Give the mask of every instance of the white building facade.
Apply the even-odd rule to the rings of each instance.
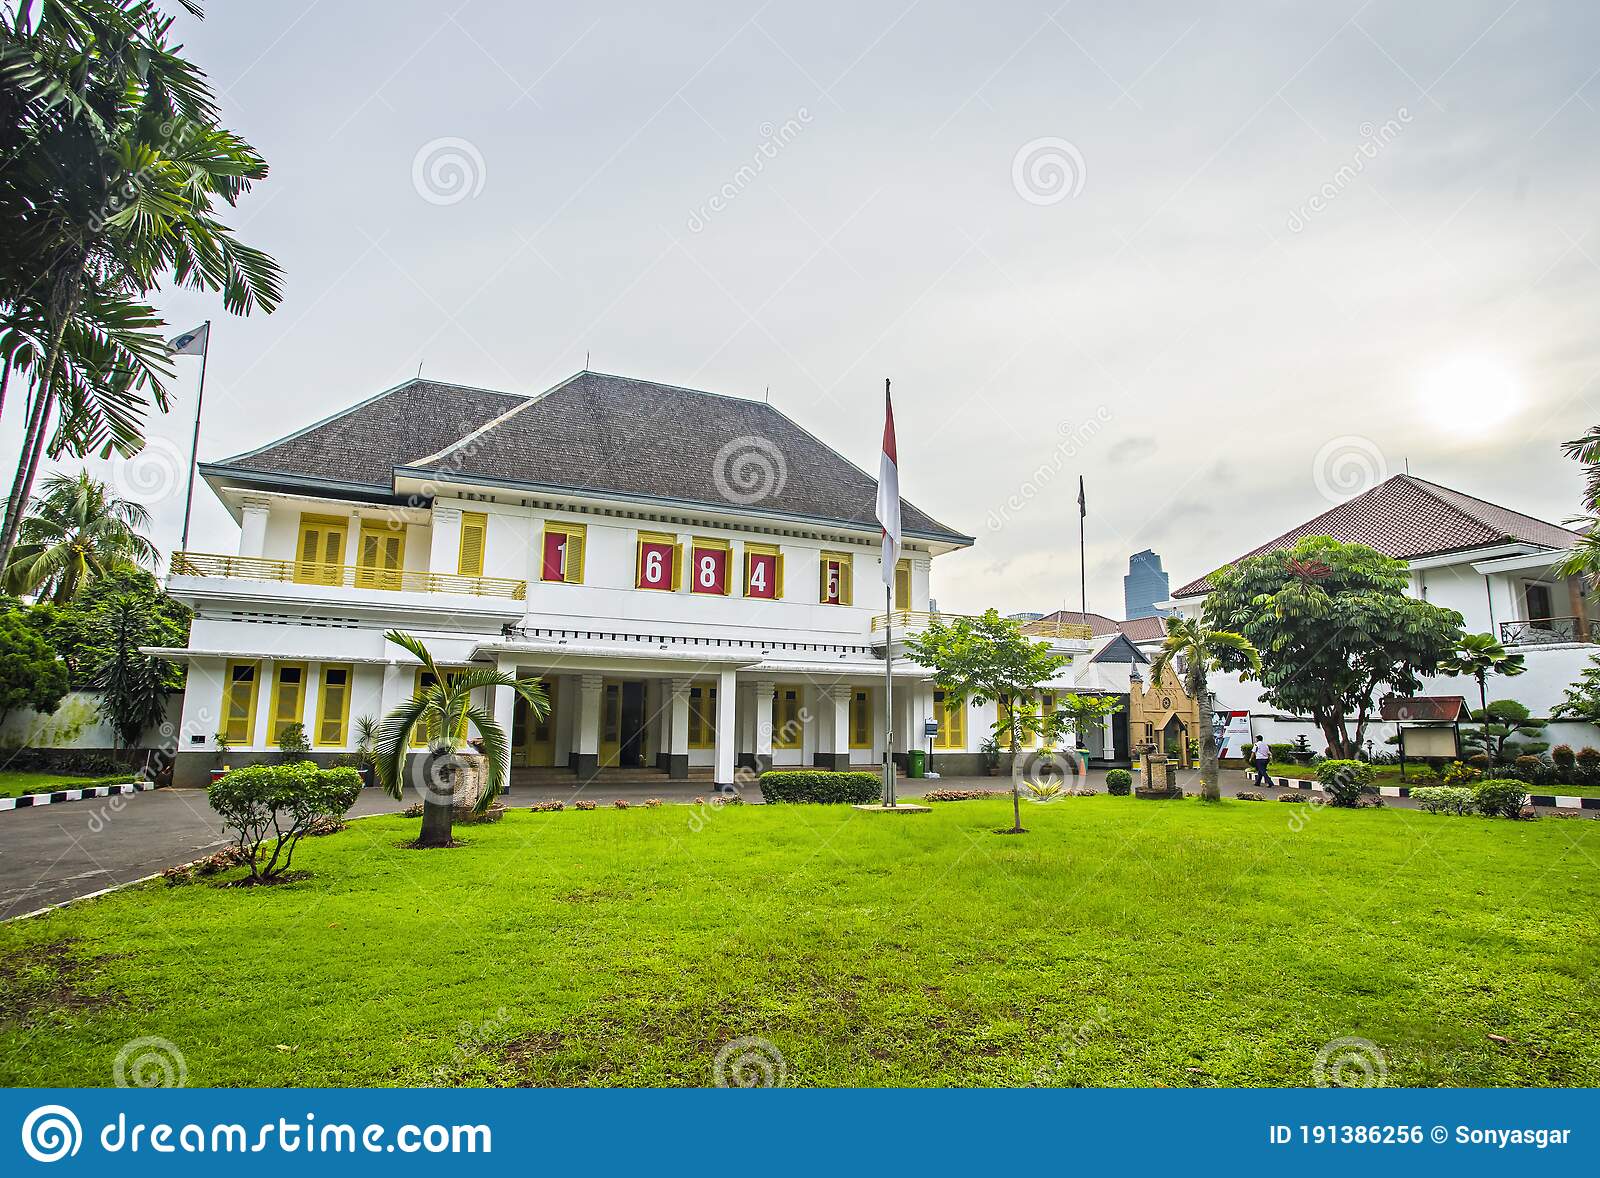
[[[1526,705],[1534,718],[1546,718],[1600,650],[1600,610],[1580,578],[1558,576],[1554,568],[1577,538],[1567,529],[1408,475],[1396,476],[1245,555],[1285,548],[1306,536],[1329,536],[1342,542],[1363,543],[1408,563],[1411,595],[1461,613],[1467,633],[1490,633],[1524,658],[1526,671],[1516,677],[1490,676],[1487,699],[1512,699]],[[1211,684],[1219,709],[1250,712],[1252,732],[1274,741],[1292,741],[1303,733],[1317,752],[1326,744],[1321,732],[1306,718],[1283,715],[1260,698],[1260,685],[1233,674],[1213,674]],[[1578,748],[1600,744],[1600,734],[1592,725],[1555,721],[1541,739]],[[1480,707],[1476,681],[1457,677],[1427,677],[1420,695],[1462,695],[1471,709]],[[1174,591],[1172,603],[1187,617],[1201,616],[1209,586],[1203,577]],[[1379,750],[1394,733],[1394,725],[1371,723],[1367,733]]]
[[[284,729],[301,725],[319,761],[353,752],[359,717],[380,718],[424,687],[418,663],[383,635],[392,628],[422,637],[442,667],[492,667],[543,683],[553,706],[542,721],[528,716],[509,689],[482,701],[512,739],[512,774],[570,772],[581,781],[621,771],[732,786],[739,766],[879,767],[886,746],[884,629],[925,623],[932,561],[973,541],[905,503],[905,543],[888,616],[881,575],[874,481],[788,418],[762,403],[585,371],[535,398],[414,380],[259,449],[200,469],[240,527],[236,552],[174,554],[167,590],[196,611],[187,646],[159,652],[189,665],[174,782],[203,785],[212,769],[274,757]],[[927,744],[926,721],[943,721],[933,745],[947,772],[975,772],[994,709],[948,706],[921,668],[897,658],[890,701],[895,759]]]

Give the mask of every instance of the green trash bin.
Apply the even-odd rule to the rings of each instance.
[[[926,755],[922,749],[913,749],[908,751],[907,762],[907,769],[908,777],[915,779],[921,779],[925,777]]]

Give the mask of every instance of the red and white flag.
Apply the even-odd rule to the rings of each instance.
[[[894,421],[888,380],[885,384],[885,419],[877,494],[876,515],[882,527],[882,575],[885,586],[892,591],[901,542],[901,506]]]

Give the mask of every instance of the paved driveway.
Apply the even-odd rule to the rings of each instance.
[[[159,790],[150,792],[0,812],[0,919],[7,919],[155,873],[167,867],[201,857],[221,847],[227,840],[222,826],[200,790]],[[591,798],[605,805],[619,798],[636,803],[655,796],[667,802],[689,802],[710,792],[707,782],[662,782],[643,785],[608,785],[582,791],[558,785],[516,787],[506,800],[512,806],[525,806],[536,800]],[[1009,789],[1008,777],[900,781],[900,796],[911,799],[930,787]],[[365,789],[350,812],[353,816],[395,812],[403,807],[378,789]],[[1245,772],[1223,771],[1222,791],[1229,796],[1250,788]],[[1184,788],[1198,790],[1197,774],[1179,775]],[[1091,771],[1089,785],[1104,790],[1104,772]],[[1410,799],[1386,798],[1386,805],[1412,809]],[[759,804],[759,793],[746,799]],[[1284,791],[1266,790],[1273,797]]]

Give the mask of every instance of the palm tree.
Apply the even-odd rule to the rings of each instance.
[[[157,549],[140,531],[151,523],[150,513],[141,504],[112,495],[106,485],[93,479],[86,470],[75,475],[55,474],[46,479],[42,495],[33,502],[19,529],[19,542],[5,576],[5,587],[9,592],[34,594],[60,605],[72,599],[88,582],[122,567],[155,568]]]
[[[281,298],[281,272],[268,255],[238,242],[214,211],[219,203],[232,206],[268,168],[250,145],[217,124],[218,107],[205,77],[170,44],[171,19],[146,0],[48,0],[34,19],[31,3],[20,4],[14,19],[0,13],[0,217],[8,227],[0,252],[0,361],[28,375],[32,388],[19,462],[0,537],[0,568],[7,567],[47,442],[52,457],[65,450],[80,455],[101,444],[130,454],[138,449],[146,394],[164,409],[167,366],[159,317],[144,301],[167,278],[182,285],[222,292],[226,309],[243,315],[258,305],[270,312]]]
[[[1165,620],[1166,636],[1151,666],[1152,680],[1158,684],[1175,665],[1180,667],[1185,691],[1198,702],[1202,798],[1209,801],[1220,800],[1216,743],[1213,737],[1212,705],[1208,688],[1208,672],[1214,670],[1260,670],[1260,656],[1252,644],[1239,633],[1206,629],[1197,620],[1169,615]]]
[[[416,657],[429,684],[415,698],[396,707],[378,726],[375,766],[380,784],[397,800],[402,797],[407,756],[417,734],[427,734],[428,754],[454,790],[455,757],[467,743],[468,724],[477,729],[488,776],[475,811],[483,813],[498,794],[508,766],[508,737],[491,715],[472,700],[473,691],[503,687],[517,693],[527,704],[531,718],[536,721],[548,714],[548,699],[540,683],[486,668],[447,673],[438,666],[426,646],[416,636],[391,630],[384,637]],[[417,847],[448,847],[452,842],[453,801],[432,788],[423,790],[423,820]]]
[[[1510,677],[1522,674],[1526,670],[1524,654],[1510,652],[1489,633],[1463,635],[1457,644],[1457,649],[1451,657],[1441,663],[1439,669],[1442,674],[1473,677],[1479,687],[1481,708],[1479,715],[1484,730],[1483,747],[1486,753],[1489,748],[1487,732],[1489,721],[1486,680],[1492,674]]]

